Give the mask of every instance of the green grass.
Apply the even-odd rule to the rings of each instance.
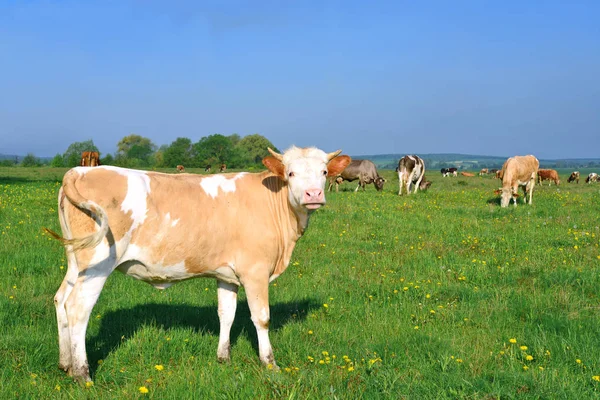
[[[536,187],[532,206],[502,209],[493,191],[500,183],[490,177],[442,178],[436,170],[427,174],[433,185],[428,192],[399,197],[395,172],[383,171],[388,181],[383,192],[376,192],[370,184],[366,192],[353,193],[355,183],[345,183],[339,193],[327,193],[328,205],[313,215],[309,229],[296,248],[289,269],[271,285],[271,339],[281,372],[270,371],[259,364],[255,332],[242,290],[232,336],[231,364],[217,364],[218,320],[216,309],[216,282],[208,279],[183,282],[163,292],[117,273],[111,276],[92,314],[86,338],[94,385],[89,388],[74,382],[57,368],[58,346],[53,300],[66,268],[65,254],[59,244],[42,234],[42,227],[59,230],[56,203],[60,177],[65,170],[4,168],[0,174],[0,398],[227,398],[450,399],[559,398],[572,399],[599,398],[600,383],[592,377],[600,375],[600,221],[600,184],[565,184],[569,171],[561,171],[562,185]],[[138,392],[142,385],[150,390],[148,394]]]

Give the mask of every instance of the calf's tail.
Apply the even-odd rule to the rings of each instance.
[[[108,216],[102,207],[91,200],[87,199],[80,194],[75,185],[76,180],[81,176],[74,170],[69,170],[63,179],[62,191],[67,200],[76,207],[82,210],[87,210],[91,216],[99,226],[98,230],[92,234],[81,238],[66,238],[47,228],[43,230],[66,246],[71,246],[73,251],[94,247],[100,243],[107,234],[109,229]],[[59,212],[64,212],[59,203]],[[64,221],[65,227],[68,221]]]

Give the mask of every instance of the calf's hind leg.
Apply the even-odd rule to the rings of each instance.
[[[54,298],[56,313],[58,331],[59,345],[59,368],[68,371],[71,367],[72,363],[70,339],[69,327],[65,303],[70,294],[77,279],[78,273],[77,261],[72,252],[67,251],[68,267],[67,272]]]

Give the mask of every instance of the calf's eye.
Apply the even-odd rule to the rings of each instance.
[[[293,177],[294,176],[294,172],[289,172],[288,175],[288,177]]]
[[[326,171],[328,170],[323,170],[322,173],[325,177],[326,176],[328,172]]]

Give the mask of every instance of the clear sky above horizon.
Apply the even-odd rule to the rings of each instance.
[[[132,132],[149,138],[159,146],[184,136],[196,141],[211,134],[262,134],[282,150],[293,144],[303,146],[315,145],[329,152],[340,147],[349,155],[428,153],[459,153],[506,156],[531,153],[541,158],[600,158],[600,1],[377,1],[84,1],[29,1],[0,1],[0,153],[45,156],[63,153],[72,142],[92,139],[102,153],[113,153],[119,140]]]

